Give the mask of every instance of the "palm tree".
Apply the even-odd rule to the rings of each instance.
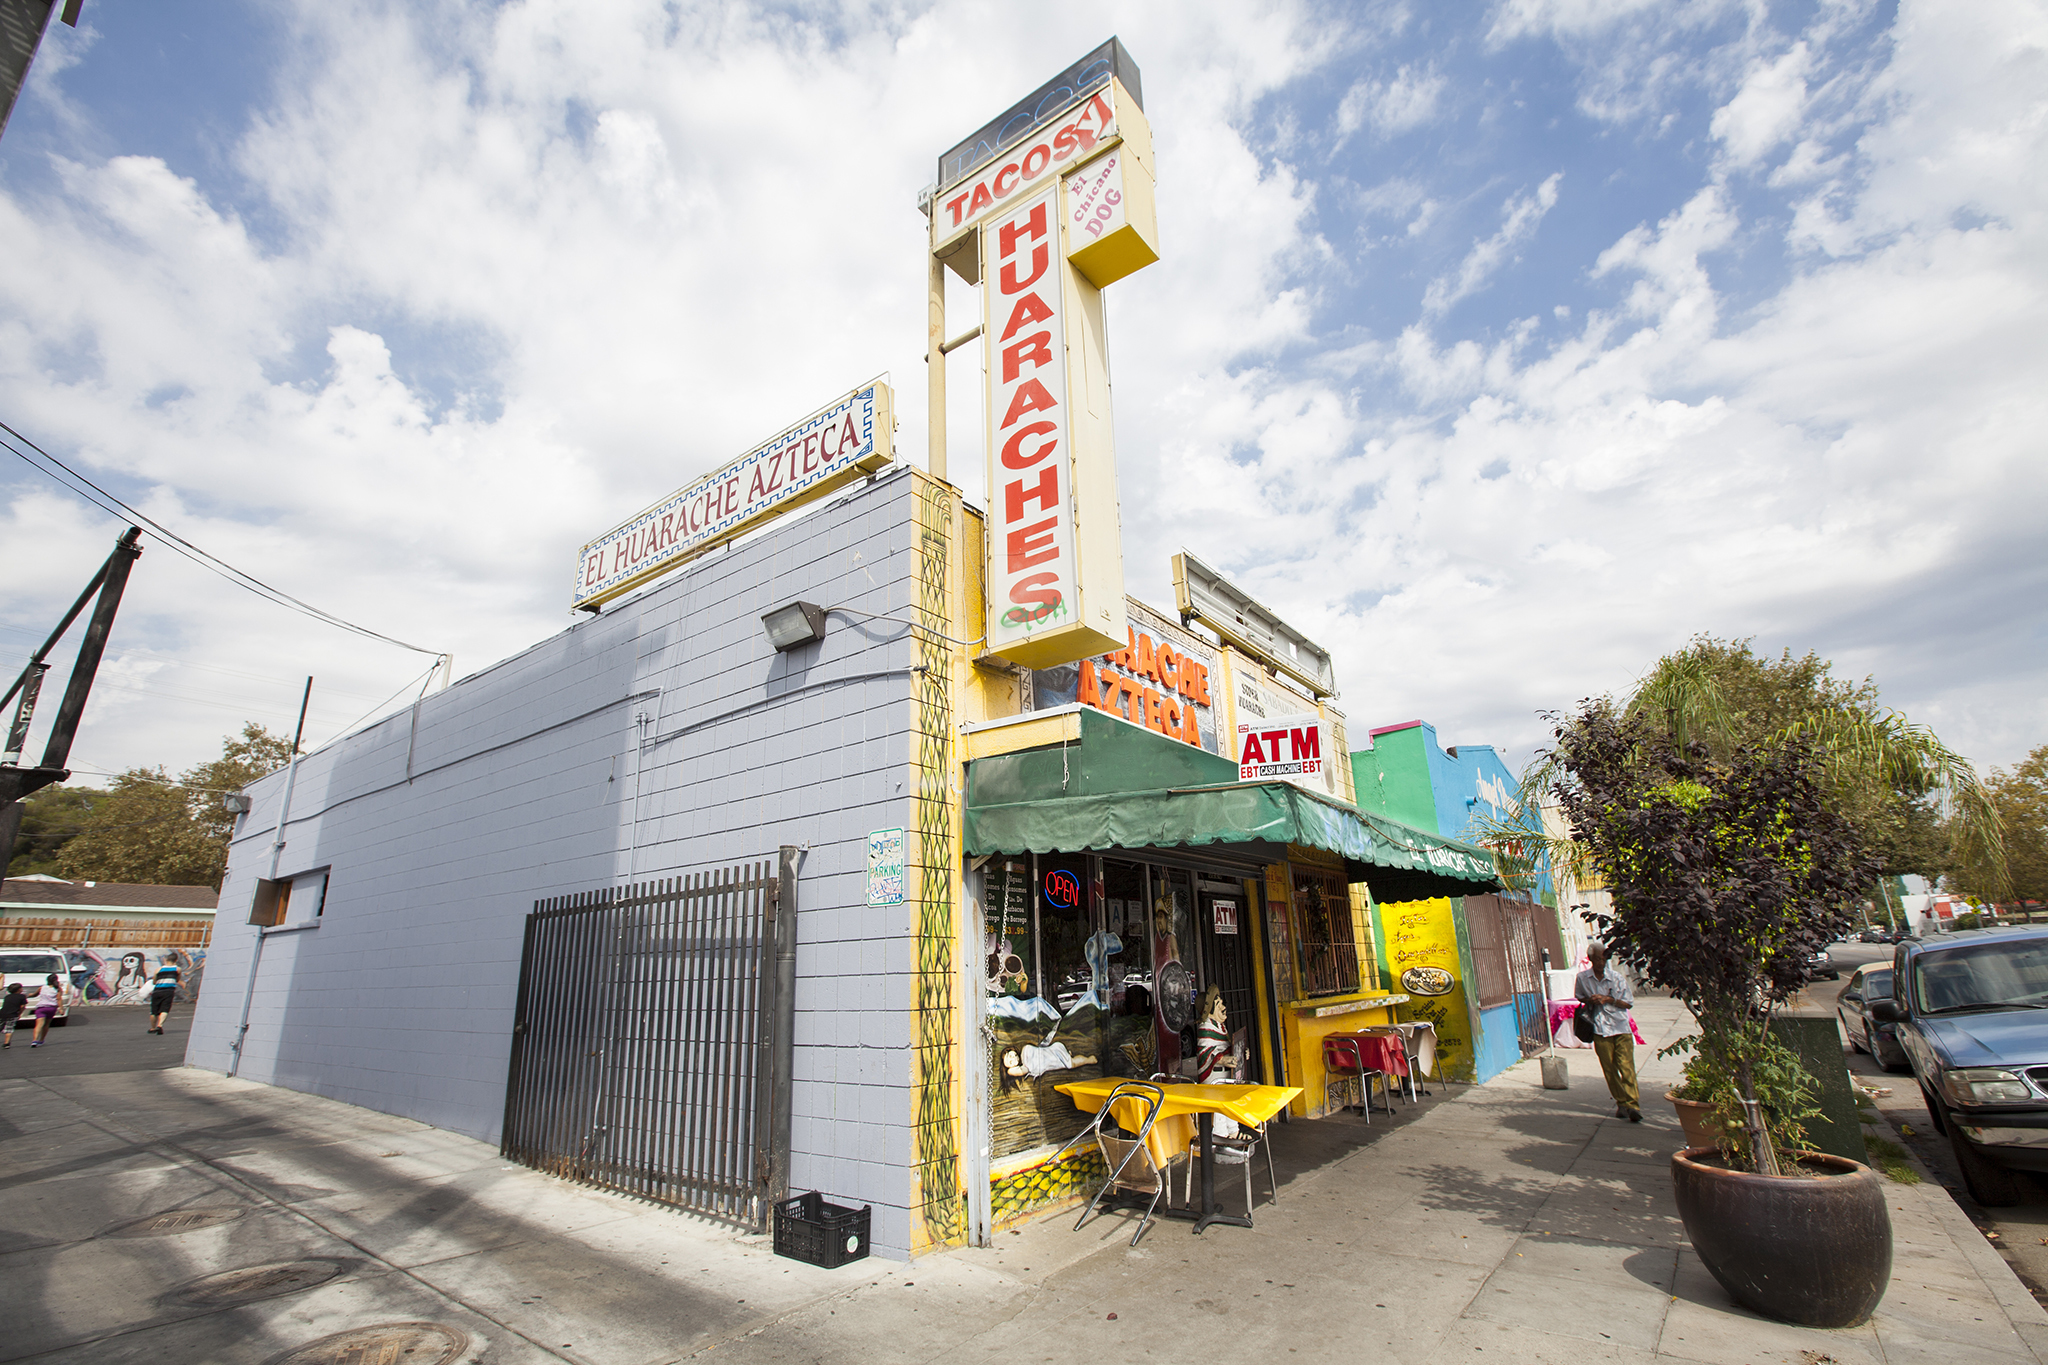
[[[1959,862],[1991,870],[1995,890],[2002,895],[2008,886],[2001,821],[1992,795],[1967,761],[1945,746],[1932,731],[1877,703],[1875,683],[1847,684],[1828,676],[1829,665],[1812,653],[1795,659],[1788,649],[1777,661],[1756,656],[1745,641],[1724,642],[1697,635],[1686,649],[1662,658],[1619,706],[1626,718],[1641,718],[1677,746],[1699,743],[1718,758],[1745,744],[1770,749],[1807,744],[1818,758],[1829,803],[1877,845],[1898,812],[1914,801],[1931,802],[1951,833]],[[1542,753],[1521,777],[1520,809],[1484,823],[1479,840],[1492,848],[1503,876],[1526,888],[1547,863],[1583,885],[1599,883],[1586,846],[1570,831],[1547,833],[1540,815],[1560,776],[1554,755]]]

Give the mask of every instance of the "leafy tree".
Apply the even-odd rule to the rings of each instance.
[[[2035,748],[2026,759],[2009,771],[1994,769],[1986,784],[2002,822],[2010,894],[2018,899],[2048,903],[2048,744]],[[2004,899],[1995,869],[1976,859],[1963,857],[1950,880],[1959,891],[1983,902]]]
[[[1834,808],[1816,740],[1802,735],[1765,744],[1738,743],[1715,752],[1699,740],[1680,742],[1650,716],[1598,700],[1555,728],[1556,746],[1547,752],[1552,791],[1577,836],[1576,853],[1605,883],[1615,907],[1600,925],[1612,956],[1683,1000],[1701,1027],[1691,1044],[1694,1077],[1718,1077],[1714,1098],[1731,1158],[1772,1174],[1801,1142],[1800,1120],[1815,1112],[1811,1081],[1794,1053],[1770,1033],[1776,1008],[1811,980],[1811,957],[1851,923],[1851,907],[1876,871],[1864,834]]]
[[[82,828],[103,794],[95,789],[55,785],[38,790],[25,798],[22,821],[6,875],[14,877],[33,875],[57,875],[57,854]]]
[[[174,782],[162,768],[131,768],[115,778],[56,857],[59,874],[70,879],[169,885],[220,885],[235,817],[225,811],[220,798],[289,761],[291,742],[253,723],[244,726],[241,736],[225,739],[221,757],[188,769]]]
[[[1756,653],[1747,641],[1722,641],[1700,634],[1684,649],[1661,659],[1617,709],[1682,749],[1697,744],[1712,758],[1726,760],[1741,749],[1791,747],[1809,753],[1817,765],[1815,779],[1830,809],[1850,823],[1876,874],[1941,874],[1962,861],[1980,867],[1989,885],[2003,886],[2005,860],[1999,811],[1969,763],[1942,745],[1933,732],[1880,705],[1875,681],[1852,684],[1833,677],[1830,664],[1812,652],[1797,658],[1787,649],[1776,660]],[[1572,836],[1549,838],[1541,828],[1540,805],[1556,779],[1555,758],[1541,754],[1524,775],[1522,813],[1484,826],[1482,838],[1496,849],[1505,876],[1524,883],[1542,858],[1569,871],[1583,857]]]

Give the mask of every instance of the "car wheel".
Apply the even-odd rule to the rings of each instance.
[[[1857,1053],[1863,1053],[1867,1051],[1863,1044],[1859,1042],[1855,1033],[1848,1023],[1846,1017],[1838,1012],[1838,1018],[1841,1022],[1844,1033],[1852,1050]]]
[[[1937,1133],[1946,1134],[1948,1130],[1941,1105],[1922,1085],[1923,1098],[1933,1127]]]
[[[1952,1123],[1949,1127],[1950,1143],[1970,1194],[1980,1204],[1986,1207],[2005,1207],[2019,1204],[2026,1189],[2025,1178],[1984,1156]]]

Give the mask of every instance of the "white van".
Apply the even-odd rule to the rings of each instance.
[[[23,1026],[33,1023],[33,999],[51,974],[55,974],[64,988],[64,1001],[52,1023],[60,1025],[66,1023],[70,1005],[77,992],[72,988],[69,962],[62,950],[0,947],[0,991],[19,981],[30,1002],[23,1015]]]

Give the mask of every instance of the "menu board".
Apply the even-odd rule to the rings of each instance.
[[[1030,858],[995,858],[985,865],[983,905],[985,943],[990,959],[991,990],[997,993],[1026,993],[1033,946],[1031,927],[1033,880]],[[1014,958],[1026,971],[1003,971],[1009,958]]]

